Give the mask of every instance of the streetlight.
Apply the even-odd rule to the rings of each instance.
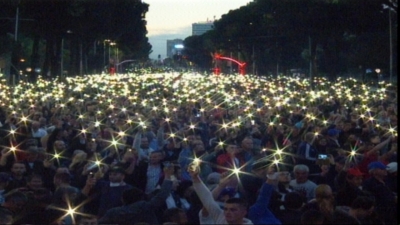
[[[103,66],[107,65],[106,64],[106,53],[104,52],[106,52],[105,48],[106,50],[105,46],[106,48],[106,43],[110,42],[112,40],[106,39],[103,41],[103,55],[104,59],[103,62]]]
[[[111,46],[115,46],[117,44],[114,42],[110,42],[109,45],[109,51],[108,49],[109,56],[109,60],[111,57],[110,50]]]
[[[61,71],[60,76],[61,80],[65,79],[64,78],[64,67],[63,69],[64,61],[64,39],[66,38],[62,37],[61,42],[61,51],[60,55],[61,53],[60,68],[60,73]],[[66,34],[70,34],[74,32],[70,31],[72,30],[68,30],[67,29]]]

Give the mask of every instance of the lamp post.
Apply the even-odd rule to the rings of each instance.
[[[64,47],[65,37],[62,37],[61,42],[61,48],[60,55],[61,53],[60,66],[60,79],[63,80],[64,78],[64,65],[63,67],[64,63]],[[67,30],[66,33],[67,34],[71,34],[74,33],[70,30]]]
[[[111,52],[110,49],[111,51],[111,46],[115,46],[117,44],[114,42],[110,42],[109,44],[109,48],[108,52],[109,56],[109,60],[111,57]]]
[[[106,64],[106,43],[111,41],[109,39],[105,39],[103,42],[103,58],[104,56],[103,62],[103,66],[107,65]]]

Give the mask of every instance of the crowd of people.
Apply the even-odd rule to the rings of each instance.
[[[63,82],[39,80],[34,84],[22,82],[12,88],[0,82],[0,224],[75,224],[84,225],[111,224],[126,225],[149,224],[397,224],[397,90],[390,84],[382,82],[372,87],[350,78],[330,82],[322,78],[316,78],[312,85],[305,79],[286,77],[268,77],[163,73],[138,75],[122,74],[117,76],[95,75],[67,79]]]

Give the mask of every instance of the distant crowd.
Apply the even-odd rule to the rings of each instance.
[[[286,77],[270,78],[243,76],[203,76],[192,74],[164,74],[138,76],[122,75],[110,77],[104,75],[82,78],[72,78],[64,83],[39,80],[36,84],[24,84],[11,88],[1,86],[0,109],[0,224],[73,224],[86,225],[109,224],[127,225],[146,224],[381,224],[386,225],[397,224],[397,90],[383,82],[373,88],[351,79],[332,81],[317,78],[312,91],[307,80]]]

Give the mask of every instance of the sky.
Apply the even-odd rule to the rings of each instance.
[[[166,40],[179,39],[184,40],[186,37],[191,36],[191,27],[193,23],[204,22],[208,20],[220,19],[223,14],[227,14],[231,10],[237,9],[252,1],[250,0],[142,0],[149,5],[149,10],[146,14],[147,27],[149,42],[152,46],[153,51],[150,55],[150,59],[157,59],[157,57],[160,53],[162,59],[166,57]]]

